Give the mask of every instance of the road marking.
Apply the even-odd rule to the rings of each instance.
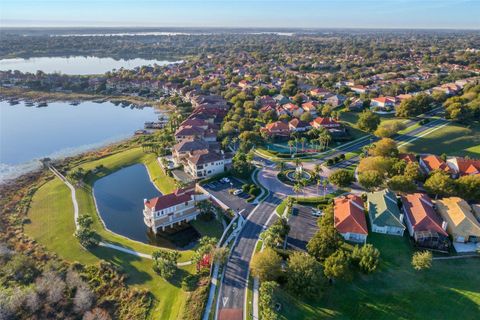
[[[223,297],[222,299],[223,307],[225,307],[229,299],[229,297]]]

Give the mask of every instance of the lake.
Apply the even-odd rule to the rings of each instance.
[[[127,138],[132,136],[135,130],[143,128],[145,121],[153,121],[158,117],[154,108],[133,109],[116,106],[109,102],[100,103],[88,102],[83,102],[76,106],[63,102],[48,103],[48,107],[39,108],[35,107],[27,107],[23,102],[17,105],[11,106],[7,101],[0,101],[0,182],[17,176],[29,170],[37,168],[41,165],[37,160],[44,157],[57,158],[72,155]]]
[[[143,217],[144,199],[149,199],[161,195],[150,180],[146,167],[142,164],[135,164],[102,178],[95,182],[93,195],[94,195],[99,213],[107,229],[111,231],[137,241],[169,248],[174,248],[178,249],[192,245],[199,236],[195,229],[189,225],[185,225],[181,228],[177,230],[171,230],[178,232],[164,233],[156,235],[144,224]]]
[[[59,72],[63,74],[78,75],[101,74],[114,69],[118,69],[122,68],[129,69],[145,65],[164,65],[182,62],[180,61],[147,60],[138,58],[126,60],[116,60],[112,58],[87,57],[81,56],[75,56],[73,57],[43,57],[24,59],[20,58],[10,59],[4,59],[0,60],[0,70],[4,71],[11,70],[18,70],[22,72],[27,72],[34,73],[38,70],[49,73]]]

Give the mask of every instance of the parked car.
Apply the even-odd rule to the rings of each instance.
[[[222,178],[220,181],[223,183],[230,183],[230,179],[226,177]]]
[[[323,212],[321,210],[314,208],[312,208],[312,215],[316,217],[318,217],[322,216]]]
[[[236,189],[233,193],[233,195],[237,196],[241,194],[242,192],[242,190],[240,189]]]

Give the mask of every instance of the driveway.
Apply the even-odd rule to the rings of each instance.
[[[245,201],[250,196],[243,193],[237,196],[229,193],[229,189],[241,189],[243,183],[238,180],[234,178],[229,178],[231,182],[229,183],[222,183],[218,181],[211,182],[202,186],[215,197],[221,201],[231,209],[238,213],[241,212],[242,216],[245,217],[252,211],[255,206],[252,204]]]
[[[297,215],[290,215],[288,222],[291,228],[287,239],[287,248],[295,250],[301,250],[305,251],[307,243],[314,235],[318,229],[317,220],[318,218],[312,215],[312,207],[301,205],[295,205],[294,207],[297,211]]]

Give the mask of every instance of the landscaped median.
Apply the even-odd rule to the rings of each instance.
[[[87,251],[79,244],[78,239],[74,236],[75,228],[73,206],[70,191],[66,185],[52,174],[52,179],[40,187],[34,195],[28,214],[30,222],[25,225],[25,233],[62,258],[72,262],[78,261],[84,264],[91,264],[103,260],[110,262],[118,266],[127,276],[127,283],[138,288],[147,289],[154,297],[155,304],[150,315],[151,319],[158,319],[161,314],[161,319],[181,319],[187,297],[190,293],[181,290],[180,281],[187,275],[194,273],[194,265],[181,266],[172,280],[166,281],[154,272],[152,260],[140,257],[109,248],[97,247]],[[86,170],[102,167],[95,175],[88,175],[82,188],[76,188],[76,194],[80,215],[89,214],[93,220],[93,228],[103,242],[109,243],[142,253],[149,254],[159,248],[132,240],[105,230],[96,210],[92,192],[93,183],[97,180],[124,167],[137,163],[143,163],[147,166],[151,179],[162,192],[170,192],[176,187],[173,179],[165,175],[158,165],[154,154],[145,154],[141,148],[132,148],[97,160],[81,162],[79,166]],[[221,228],[220,223],[208,224],[197,220],[196,226],[202,235],[218,236],[219,232],[213,226]],[[194,250],[183,250],[179,262],[185,262],[191,260]]]

